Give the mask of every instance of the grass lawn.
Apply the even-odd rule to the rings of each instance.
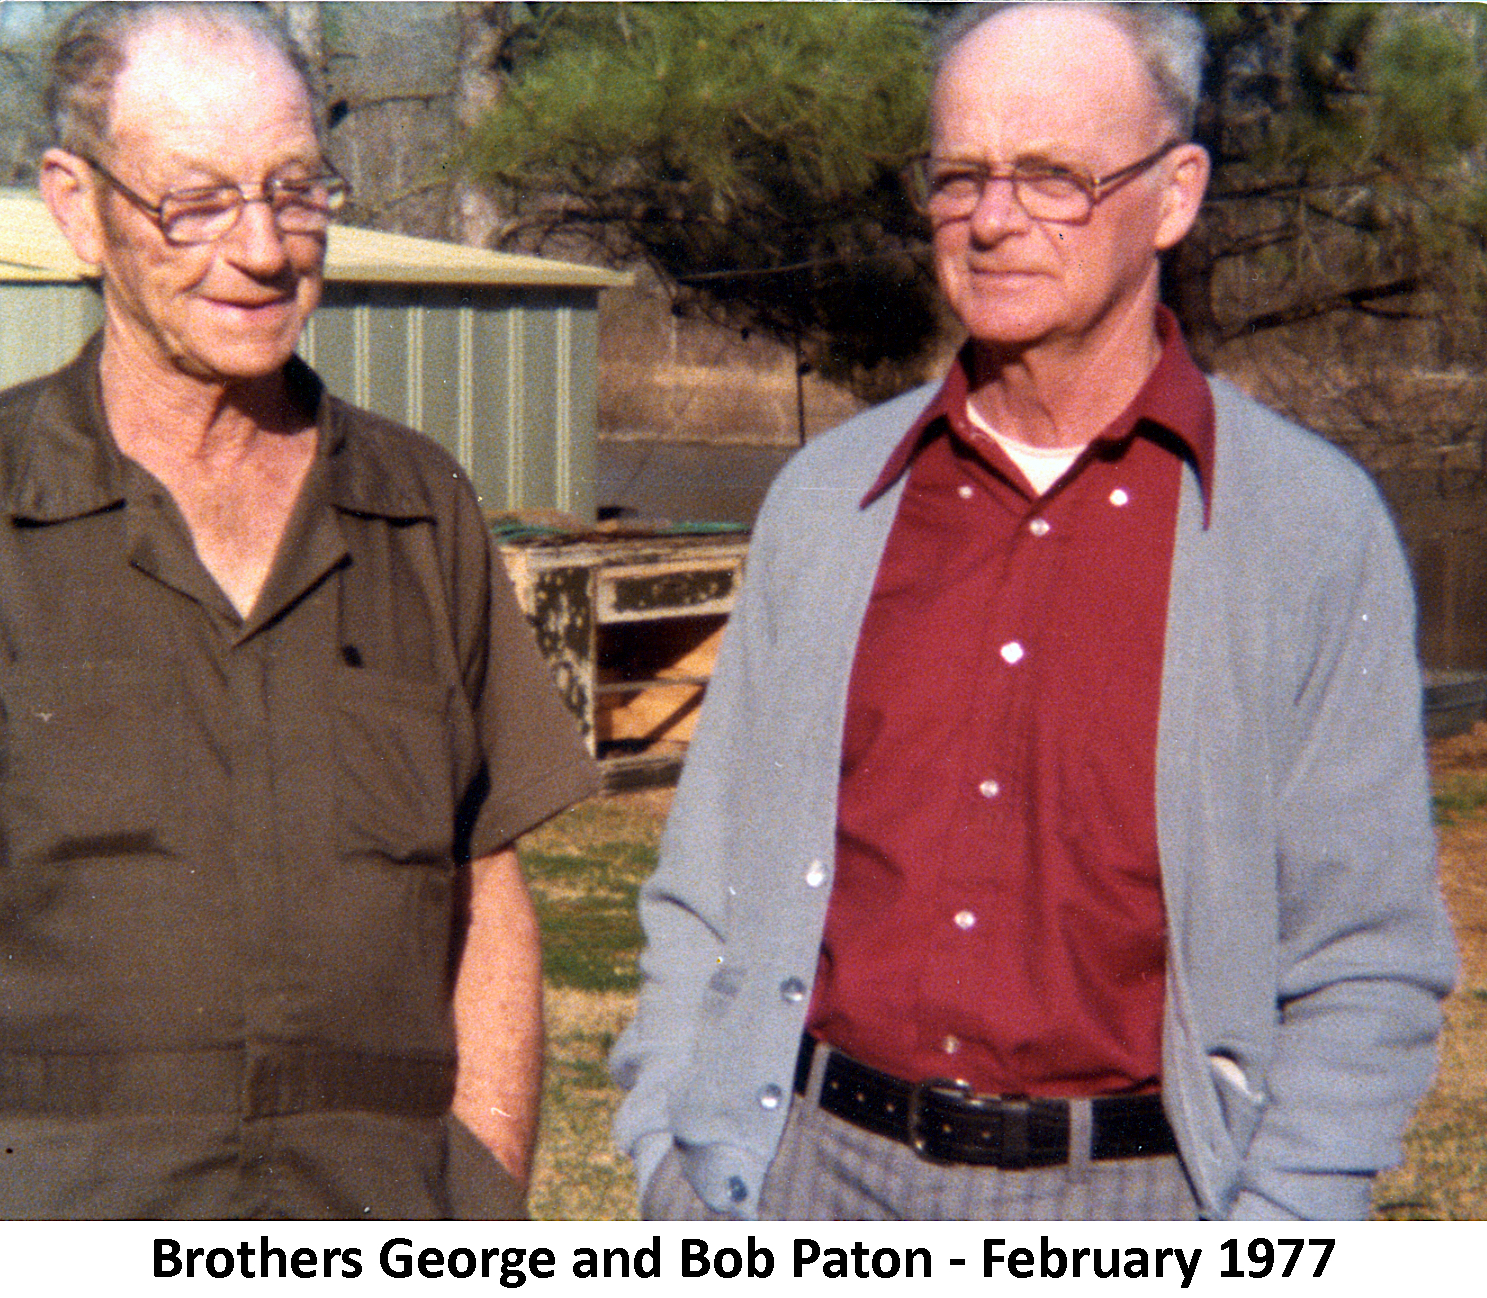
[[[1407,1163],[1379,1178],[1375,1193],[1375,1216],[1391,1219],[1487,1220],[1487,723],[1479,723],[1470,734],[1432,744],[1432,771],[1440,842],[1443,889],[1454,923],[1462,963],[1457,989],[1445,1004],[1446,1025],[1436,1085],[1419,1110],[1407,1139]]]
[[[637,984],[636,959],[642,941],[635,908],[638,887],[654,866],[656,846],[671,796],[667,789],[597,798],[579,805],[523,840],[520,849],[543,932],[548,1050],[540,1136],[530,1201],[531,1215],[544,1220],[633,1220],[636,1215],[635,1188],[629,1160],[614,1151],[608,1126],[620,1094],[608,1078],[605,1061],[615,1038],[630,1018]]]
[[[520,848],[544,930],[548,1055],[541,1133],[530,1205],[536,1219],[629,1220],[637,1215],[630,1163],[612,1148],[608,1126],[619,1097],[604,1068],[609,1048],[631,1015],[641,935],[635,915],[636,889],[654,865],[656,845],[670,800],[670,791],[648,791],[592,800],[569,811],[523,841]],[[1439,1077],[1407,1136],[1407,1162],[1377,1181],[1374,1214],[1380,1218],[1487,1219],[1487,722],[1466,735],[1431,745],[1443,884],[1463,956],[1460,986],[1448,1001]]]

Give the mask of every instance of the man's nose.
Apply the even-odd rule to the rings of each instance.
[[[970,217],[972,235],[979,241],[993,241],[1007,233],[1026,229],[1032,221],[1016,194],[1015,183],[1011,177],[986,177]]]
[[[223,239],[233,261],[255,275],[271,275],[282,269],[288,260],[285,238],[276,221],[271,202],[265,195],[245,197],[237,222]]]

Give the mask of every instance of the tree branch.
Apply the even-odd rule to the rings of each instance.
[[[1246,321],[1225,331],[1221,341],[1230,342],[1244,335],[1312,320],[1340,310],[1369,310],[1374,314],[1383,314],[1383,309],[1370,305],[1385,299],[1402,296],[1419,290],[1423,285],[1417,277],[1410,276],[1379,284],[1359,286],[1307,302],[1295,303],[1287,307],[1253,316]]]

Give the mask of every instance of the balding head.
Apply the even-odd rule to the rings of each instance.
[[[282,60],[304,85],[318,133],[321,120],[312,70],[299,48],[271,12],[257,4],[143,3],[109,3],[89,4],[72,15],[61,30],[51,64],[45,102],[55,144],[82,157],[96,157],[106,151],[110,129],[112,92],[133,45],[148,31],[164,28],[190,31],[210,44],[251,42],[268,55]]]
[[[162,381],[223,386],[272,378],[281,371],[318,299],[330,216],[332,183],[314,125],[311,99],[300,71],[256,20],[256,11],[166,5],[137,8],[129,25],[114,32],[109,58],[95,58],[91,85],[96,145],[76,138],[44,154],[40,178],[43,197],[80,259],[98,267],[105,292],[104,362],[155,373]]]
[[[1124,34],[1144,67],[1176,136],[1189,139],[1193,134],[1206,54],[1206,34],[1202,23],[1186,5],[1166,3],[1082,4],[1084,10],[1099,10],[1104,19]],[[941,68],[962,42],[983,24],[1005,13],[1027,10],[1038,6],[1022,3],[999,3],[968,6],[969,12],[946,30],[941,39]],[[1067,10],[1076,6],[1058,5]]]

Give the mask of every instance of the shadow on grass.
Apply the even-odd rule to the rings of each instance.
[[[633,918],[635,895],[633,891],[617,904],[602,898],[537,903],[545,948],[544,976],[549,985],[588,991],[636,991],[639,982],[636,963],[641,941],[639,927]]]

